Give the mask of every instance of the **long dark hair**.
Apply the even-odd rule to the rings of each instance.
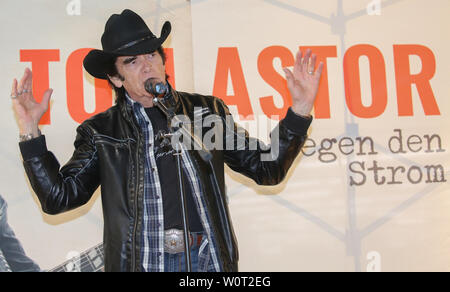
[[[111,58],[111,62],[108,63],[105,69],[105,73],[109,76],[114,77],[118,77],[121,81],[125,80],[123,76],[119,73],[115,64],[117,60],[118,56]],[[125,99],[125,89],[123,86],[119,88],[114,85],[108,77],[108,82],[113,90],[114,90],[115,96],[115,102],[117,103]],[[166,62],[166,55],[163,47],[161,45],[156,51],[159,53],[162,58],[163,64],[167,63]],[[166,81],[169,77],[166,72]]]

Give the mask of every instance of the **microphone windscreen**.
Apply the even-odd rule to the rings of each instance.
[[[168,86],[165,84],[161,82],[157,83],[152,81],[154,80],[151,79],[149,79],[145,81],[144,86],[145,90],[149,93],[156,97],[160,97],[164,96],[167,92],[168,90]]]

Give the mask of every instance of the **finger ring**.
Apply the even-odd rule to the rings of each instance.
[[[313,75],[315,73],[313,71],[309,71],[308,74]]]
[[[17,97],[17,95],[11,95],[11,97],[10,95],[11,99],[16,99]]]
[[[26,89],[25,89],[21,92],[24,93],[28,93],[30,91]]]

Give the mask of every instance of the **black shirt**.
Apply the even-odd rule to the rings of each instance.
[[[154,135],[154,153],[157,165],[162,191],[164,218],[164,226],[165,230],[174,228],[183,230],[181,203],[179,184],[177,176],[177,168],[173,149],[170,143],[170,139],[164,142],[158,135],[159,132],[169,133],[167,119],[164,113],[156,106],[151,108],[145,108],[146,113],[151,121]],[[189,230],[192,232],[201,232],[203,229],[193,197],[193,193],[187,178],[187,174],[183,172],[185,194],[188,211]]]

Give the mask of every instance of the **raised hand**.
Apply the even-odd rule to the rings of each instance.
[[[20,135],[32,134],[34,138],[38,136],[38,125],[41,118],[48,109],[50,98],[53,91],[52,89],[48,89],[44,94],[41,103],[38,103],[33,96],[32,89],[32,73],[30,69],[26,68],[23,76],[19,82],[15,79],[13,80],[11,96],[14,111],[16,115],[19,127]]]
[[[286,75],[288,87],[292,97],[292,110],[299,115],[305,116],[309,115],[314,105],[314,102],[316,98],[319,86],[320,79],[324,65],[321,61],[316,71],[315,68],[317,57],[309,48],[302,59],[302,52],[298,51],[296,58],[293,72],[286,68],[283,69]]]

